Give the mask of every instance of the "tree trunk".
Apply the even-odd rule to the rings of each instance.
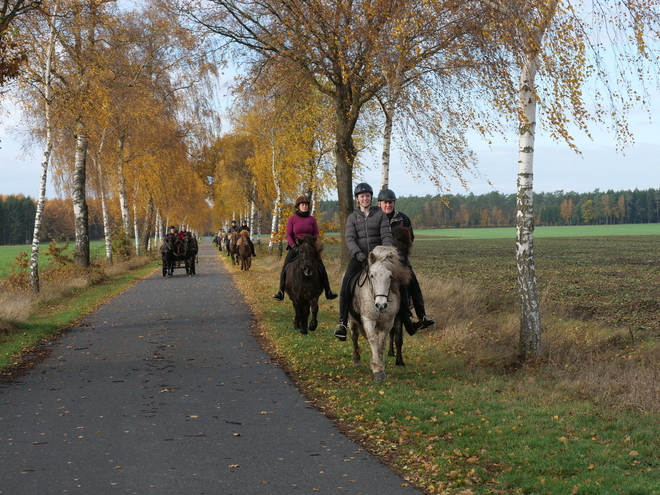
[[[534,226],[533,203],[533,163],[536,117],[536,97],[534,93],[535,78],[538,67],[538,56],[531,52],[526,58],[521,77],[519,95],[525,120],[520,127],[519,152],[519,161],[517,187],[517,240],[516,238],[518,282],[521,309],[520,328],[520,353],[522,357],[527,358],[539,355],[541,351],[541,318],[534,264],[533,241]]]
[[[85,133],[81,125],[79,125],[76,137],[76,143],[74,169],[73,201],[75,236],[75,244],[74,261],[80,267],[88,267],[90,263],[88,208],[86,201],[86,158],[88,143]]]
[[[391,144],[393,125],[394,104],[389,100],[384,106],[385,119],[385,123],[383,137],[383,149],[381,163],[381,181],[380,190],[385,189],[389,187],[389,177],[391,153]]]
[[[141,256],[140,249],[140,241],[138,223],[137,207],[135,201],[133,204],[133,227],[135,243],[135,251],[137,257]],[[137,193],[136,196],[137,198]]]
[[[122,219],[122,225],[126,238],[130,239],[131,235],[130,222],[130,214],[128,204],[126,181],[124,170],[124,140],[123,136],[119,138],[118,146],[119,158],[118,166],[119,186],[118,196],[119,194],[120,207]]]
[[[40,246],[40,240],[41,228],[45,203],[47,180],[47,175],[52,149],[52,127],[50,109],[51,111],[51,87],[52,63],[55,41],[55,23],[51,22],[46,58],[46,64],[44,72],[44,92],[45,108],[46,142],[41,170],[40,189],[35,218],[32,247],[30,261],[30,285],[32,293],[37,293],[40,291],[39,268],[38,262]],[[57,3],[53,13],[53,18],[57,13]]]
[[[277,196],[274,204],[271,228],[271,235],[269,243],[268,252],[269,254],[273,254],[276,243],[278,248],[277,255],[281,258],[283,251],[283,247],[282,240],[276,241],[279,230],[279,223],[282,212],[282,204],[283,200],[281,182],[276,167],[276,151],[275,144],[273,141],[272,146],[272,152],[271,165]]]
[[[335,102],[336,106],[336,130],[335,134],[336,140],[335,148],[336,164],[335,172],[336,176],[338,197],[338,211],[342,241],[345,233],[347,217],[354,211],[354,202],[352,180],[353,167],[356,151],[352,136],[359,110],[349,103],[351,97],[338,95]],[[342,242],[341,265],[345,267],[349,261],[350,257],[344,241]],[[350,92],[349,88],[343,88],[343,92]]]
[[[92,156],[97,168],[97,171],[99,179],[99,192],[101,201],[104,233],[106,256],[106,260],[109,265],[113,265],[112,248],[112,237],[111,232],[110,217],[107,204],[107,200],[105,192],[105,181],[102,163],[102,152],[104,145],[106,132],[104,128],[99,145],[96,151]]]
[[[150,195],[147,202],[147,209],[145,219],[143,225],[143,229],[141,238],[145,255],[149,249],[149,243],[151,235],[152,225],[152,221],[154,214],[154,204],[153,199]]]

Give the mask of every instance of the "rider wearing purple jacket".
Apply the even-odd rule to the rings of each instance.
[[[281,271],[279,291],[272,296],[277,300],[283,300],[286,278],[286,270],[289,264],[298,255],[298,246],[295,239],[301,239],[306,235],[312,236],[318,239],[319,235],[318,225],[316,219],[310,215],[309,208],[310,202],[306,196],[301,196],[297,198],[295,205],[295,214],[289,217],[286,228],[286,236],[288,244],[287,249],[288,251]],[[321,281],[325,291],[325,296],[329,301],[338,297],[330,288],[328,276],[323,262],[319,259],[318,267],[320,269]]]

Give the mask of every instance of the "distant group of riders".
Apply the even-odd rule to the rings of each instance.
[[[246,220],[242,220],[241,226],[237,226],[236,220],[232,220],[230,225],[227,229],[221,228],[213,240],[213,243],[217,246],[220,251],[225,251],[227,256],[230,256],[230,250],[231,234],[236,233],[239,237],[242,231],[246,231],[248,235],[246,239],[250,246],[252,256],[256,258],[256,254],[253,242],[250,238],[250,230]]]

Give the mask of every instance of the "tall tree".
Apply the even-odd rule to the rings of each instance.
[[[196,22],[235,44],[238,52],[247,61],[261,68],[283,59],[296,68],[302,77],[306,78],[333,101],[335,122],[335,174],[339,204],[339,215],[342,232],[347,217],[353,209],[353,175],[355,159],[358,151],[353,134],[364,106],[384,88],[386,83],[381,60],[381,40],[388,38],[385,34],[400,27],[397,21],[411,8],[426,9],[417,19],[425,21],[417,25],[434,26],[447,27],[446,36],[452,37],[463,13],[471,12],[473,5],[462,7],[453,1],[428,3],[388,0],[368,2],[273,0],[257,3],[247,1],[211,0],[202,4],[186,0],[179,0],[178,9]],[[407,64],[420,65],[440,55],[437,43],[444,43],[445,37],[440,41],[425,35],[423,40],[409,53],[417,55],[406,58]],[[341,259],[347,263],[348,253],[344,247]]]
[[[519,104],[516,116],[518,134],[517,255],[518,281],[521,309],[520,354],[526,358],[541,354],[541,316],[535,272],[533,243],[534,221],[533,198],[533,165],[535,138],[540,117],[552,136],[577,150],[571,135],[572,128],[589,135],[589,123],[594,121],[611,125],[619,143],[624,146],[632,140],[624,117],[632,105],[643,100],[632,85],[631,81],[653,81],[657,54],[653,53],[648,41],[658,35],[656,22],[658,2],[642,0],[622,3],[599,1],[588,4],[581,2],[562,3],[557,0],[542,0],[538,2],[479,0],[492,8],[491,31],[494,45],[507,51],[517,80],[516,89]],[[609,73],[604,62],[605,50],[614,52],[619,58],[615,73]],[[587,98],[593,83],[595,99]]]

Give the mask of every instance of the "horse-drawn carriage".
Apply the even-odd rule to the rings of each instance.
[[[196,238],[190,232],[186,232],[182,240],[177,234],[169,233],[167,234],[160,249],[162,257],[162,269],[164,277],[173,277],[174,269],[181,268],[185,268],[187,276],[194,276],[196,273],[195,266],[197,262],[198,248],[198,244]]]

